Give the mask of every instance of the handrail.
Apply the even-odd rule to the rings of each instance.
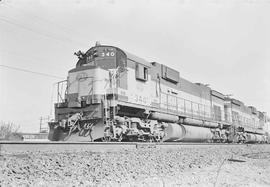
[[[168,111],[172,111],[179,112],[183,114],[191,116],[192,118],[195,117],[201,117],[204,119],[208,119],[210,118],[215,119],[213,113],[211,116],[210,108],[212,107],[200,103],[194,102],[184,98],[173,95],[168,94],[163,92],[160,92],[160,105],[159,107],[164,109]],[[208,108],[208,112],[207,110]]]
[[[65,80],[57,82],[57,103],[58,103],[62,102],[61,103],[65,101],[65,96],[67,93],[67,86],[68,88],[67,80]]]

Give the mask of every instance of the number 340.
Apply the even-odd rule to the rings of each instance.
[[[102,52],[101,55],[103,57],[111,57],[115,56],[115,53],[113,52]]]

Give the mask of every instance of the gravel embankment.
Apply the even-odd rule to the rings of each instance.
[[[240,146],[191,147],[193,146],[174,149],[163,149],[153,148],[141,149],[117,152],[97,153],[88,151],[72,153],[47,153],[35,152],[16,155],[4,155],[0,156],[0,186],[91,186],[95,185],[120,186],[168,186],[177,185],[192,186],[214,186],[233,185],[270,186],[270,145],[251,145],[238,147]],[[237,159],[245,161],[246,162],[237,162]],[[228,161],[231,157],[235,161]]]

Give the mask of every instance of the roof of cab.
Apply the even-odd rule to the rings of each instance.
[[[89,50],[88,49],[86,53],[92,49],[96,47],[111,47],[121,51],[126,54],[128,60],[130,60],[144,65],[149,67],[151,66],[150,62],[146,61],[146,60],[126,51],[114,46],[104,45],[101,45],[97,46],[91,47]]]

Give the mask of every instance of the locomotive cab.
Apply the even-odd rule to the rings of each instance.
[[[98,45],[88,50],[84,55],[81,51],[75,53],[79,59],[74,69],[70,70],[68,74],[67,85],[66,100],[68,104],[68,107],[74,108],[96,103],[100,103],[104,94],[112,92],[111,88],[113,83],[112,76],[117,76],[126,68],[127,58],[124,52],[119,49],[115,47],[107,46],[102,46]],[[119,79],[114,86],[116,89],[121,82]]]

